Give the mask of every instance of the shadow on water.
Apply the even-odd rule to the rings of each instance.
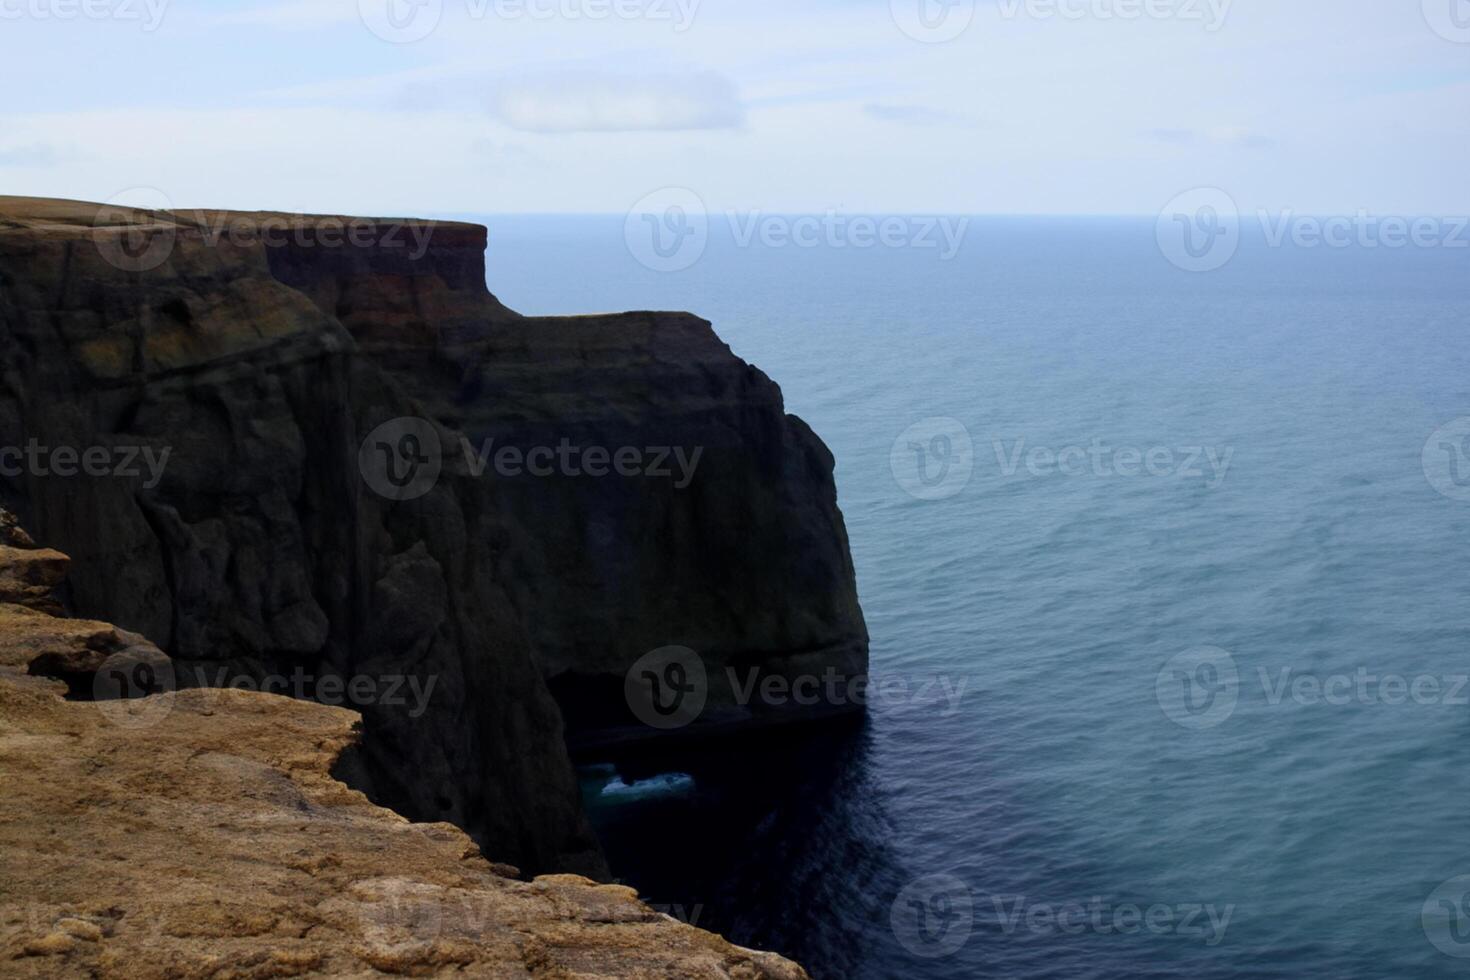
[[[874,946],[888,938],[888,899],[903,876],[890,847],[891,827],[869,761],[873,741],[866,721],[815,729],[793,729],[691,746],[643,749],[616,755],[591,755],[579,760],[583,799],[615,875],[639,890],[646,901],[665,913],[722,934],[739,945],[780,952],[808,966],[819,977],[853,976],[862,964],[880,959]],[[854,868],[871,880],[853,881]]]

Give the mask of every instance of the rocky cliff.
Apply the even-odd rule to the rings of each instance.
[[[360,735],[355,712],[254,691],[195,689],[130,698],[114,684],[169,670],[168,659],[145,639],[103,623],[60,618],[45,612],[65,570],[65,558],[21,538],[0,550],[0,582],[27,581],[26,602],[0,601],[0,766],[7,786],[0,798],[0,974],[23,977],[250,978],[301,976],[445,975],[508,978],[593,976],[805,979],[804,971],[777,956],[741,949],[641,904],[631,890],[568,874],[518,881],[516,869],[489,863],[463,831],[447,823],[412,824],[331,778],[331,768]]]
[[[467,828],[490,856],[535,871],[605,872],[580,808],[566,744],[589,747],[639,738],[732,730],[853,710],[847,699],[751,699],[752,681],[865,673],[867,644],[827,451],[804,424],[785,413],[778,387],[722,344],[707,323],[684,313],[526,319],[504,308],[485,288],[485,228],[466,224],[196,211],[143,212],[70,202],[0,199],[0,494],[41,540],[76,559],[65,600],[77,614],[120,624],[168,653],[176,686],[261,686],[362,711],[362,744],[338,768],[375,800],[415,819]]]

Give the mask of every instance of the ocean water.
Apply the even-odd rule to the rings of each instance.
[[[1470,249],[1271,246],[1248,228],[1232,261],[1212,273],[1185,273],[1163,257],[1152,220],[975,218],[952,258],[935,249],[744,244],[719,220],[699,261],[675,272],[648,269],[627,246],[622,218],[490,217],[490,286],[504,301],[527,314],[686,308],[707,317],[736,352],[764,369],[833,451],[878,677],[891,682],[861,725],[621,763],[629,788],[603,795],[607,769],[587,769],[590,803],[616,871],[672,914],[801,960],[817,978],[1463,977],[1470,967],[1470,798],[1470,687],[1470,440],[1470,428],[1440,428],[1470,414]]]

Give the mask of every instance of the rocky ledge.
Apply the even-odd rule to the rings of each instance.
[[[72,611],[147,637],[172,659],[177,686],[267,686],[361,710],[365,735],[351,768],[354,785],[404,816],[465,827],[493,857],[533,871],[607,872],[582,813],[568,748],[743,730],[856,710],[853,703],[748,696],[817,676],[861,677],[867,669],[867,640],[827,449],[803,422],[785,413],[780,388],[723,344],[707,322],[680,312],[535,319],[508,311],[485,286],[486,228],[472,224],[205,211],[141,211],[75,202],[0,197],[0,497],[39,539],[76,559],[66,596]],[[44,588],[56,569],[37,559],[20,580],[0,580],[0,599]]]
[[[739,948],[641,904],[632,890],[568,874],[518,880],[517,869],[488,862],[465,832],[448,823],[411,823],[333,778],[333,766],[362,736],[357,712],[268,694],[227,689],[198,689],[106,700],[113,681],[169,668],[167,658],[144,639],[102,623],[58,618],[34,608],[0,602],[0,766],[6,785],[0,800],[0,974],[23,977],[250,978],[309,976],[445,975],[506,978],[626,977],[801,980],[807,974],[782,958]],[[28,561],[48,555],[28,546],[0,555],[0,575],[28,578]]]
[[[771,962],[651,915],[622,890],[564,877],[514,883],[474,856],[473,849],[530,873],[610,874],[582,809],[571,756],[643,740],[725,735],[860,711],[851,700],[762,696],[823,677],[860,681],[867,669],[867,639],[827,447],[785,408],[779,387],[723,344],[707,322],[682,312],[526,318],[503,306],[485,285],[486,229],[474,224],[210,211],[154,211],[0,196],[0,504],[19,514],[42,548],[11,521],[0,526],[0,642],[6,645],[0,736],[7,778],[2,888],[26,897],[23,922],[8,923],[15,954],[66,956],[67,969],[108,973],[109,962],[174,976],[394,968],[415,974],[477,962],[496,975],[756,975]],[[434,938],[375,962],[373,909],[388,904],[387,936],[396,937],[395,895],[433,921]],[[108,727],[108,699],[142,691],[166,710],[153,725]],[[489,926],[463,929],[461,907]]]

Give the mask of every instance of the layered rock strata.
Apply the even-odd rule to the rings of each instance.
[[[0,497],[22,513],[35,536],[76,559],[68,590],[75,611],[147,637],[172,658],[177,686],[264,685],[361,710],[365,737],[345,770],[375,800],[417,819],[466,827],[493,857],[536,871],[606,872],[581,810],[567,747],[748,728],[854,710],[852,703],[771,703],[739,694],[751,680],[865,672],[868,647],[827,450],[803,423],[785,413],[779,388],[687,313],[527,319],[508,310],[485,288],[485,228],[467,224],[194,211],[146,212],[69,202],[0,197]],[[649,724],[637,701],[661,680],[680,682],[697,673],[697,707],[671,724]],[[55,573],[38,559],[19,581],[0,582],[0,595],[23,599]],[[639,670],[651,650],[686,649],[696,661]],[[639,465],[617,469],[621,449],[637,450]],[[523,465],[502,466],[499,449],[516,449]]]

